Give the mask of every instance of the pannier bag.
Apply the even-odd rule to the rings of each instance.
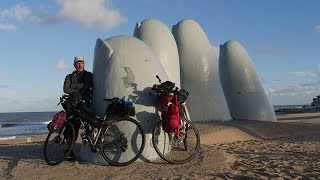
[[[166,131],[171,131],[169,130],[177,131],[179,130],[180,120],[179,111],[179,107],[177,103],[177,100],[174,100],[176,101],[168,106],[165,106],[162,112],[161,117],[166,123],[163,124],[163,129]]]
[[[170,81],[166,81],[162,83],[161,83],[159,87],[159,89],[163,90],[162,94],[163,93],[167,94],[165,95],[169,95],[169,93],[171,93],[175,86],[175,83],[174,83]]]
[[[117,115],[122,115],[134,116],[135,114],[135,107],[134,107],[132,102],[128,100],[125,100],[125,95],[124,97],[120,99],[118,97],[112,98],[117,100],[112,101],[112,103],[108,105],[107,109],[106,110],[106,115],[110,116]]]
[[[173,96],[174,95],[168,95],[160,94],[157,98],[156,103],[159,105],[164,106],[168,105],[168,103],[172,100]]]
[[[65,110],[64,112],[63,110],[59,112],[54,115],[52,120],[47,126],[48,129],[51,133],[56,131],[60,129],[62,125],[66,122],[67,118],[66,120],[67,114],[66,116]]]

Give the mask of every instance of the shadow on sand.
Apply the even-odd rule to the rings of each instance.
[[[19,142],[19,140],[11,140],[14,141],[18,141],[18,143],[14,143],[7,141],[0,141],[0,161],[5,162],[7,162],[7,167],[2,167],[3,172],[0,171],[1,172],[0,176],[2,175],[6,176],[10,175],[14,168],[17,167],[20,161],[28,162],[32,163],[36,162],[43,165],[48,166],[45,161],[43,157],[43,149],[44,141],[40,141],[27,143],[28,142],[24,143]],[[78,152],[80,148],[80,144],[75,144],[74,150]]]

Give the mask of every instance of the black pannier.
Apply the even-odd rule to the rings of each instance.
[[[106,115],[110,116],[119,115],[124,116],[122,115],[134,116],[135,114],[135,108],[132,103],[133,102],[128,101],[123,98],[121,99],[117,98],[113,98],[116,99],[110,103],[106,109]]]
[[[165,92],[162,92],[166,94],[164,95],[167,95],[172,92],[172,91],[175,87],[175,83],[174,83],[170,81],[165,81],[163,84],[162,82],[159,88],[163,90]]]

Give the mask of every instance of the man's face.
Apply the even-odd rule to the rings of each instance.
[[[83,61],[78,61],[74,63],[74,66],[77,72],[82,72],[84,69],[84,65],[85,65]]]

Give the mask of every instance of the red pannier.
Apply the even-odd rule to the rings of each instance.
[[[180,121],[179,112],[179,108],[177,104],[170,104],[168,108],[168,112],[167,119],[168,124],[171,129],[175,129],[179,128],[179,119]]]
[[[67,118],[66,118],[67,116],[65,112],[66,111],[61,111],[57,113],[56,113],[53,118],[53,119],[47,126],[48,129],[51,133],[56,131],[66,122]]]
[[[163,128],[165,131],[169,131],[171,130],[178,131],[175,133],[178,133],[179,129],[180,121],[179,111],[179,107],[177,103],[178,103],[175,97],[174,103],[170,104],[170,105],[165,107],[163,110],[161,115],[162,119],[166,120],[166,122],[167,123],[163,124]]]
[[[165,106],[172,100],[173,96],[169,95],[166,95],[160,94],[157,99],[157,104],[160,105]]]

